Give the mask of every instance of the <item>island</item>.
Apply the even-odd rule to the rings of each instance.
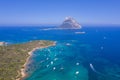
[[[2,46],[0,46],[0,80],[22,80],[23,77],[25,77],[25,73],[24,72],[25,66],[27,63],[29,57],[31,56],[32,52],[36,50],[36,49],[49,47],[50,46],[54,46],[55,44],[55,42],[53,41],[37,40],[36,41],[32,41],[24,43],[18,44],[14,44]]]
[[[62,24],[58,27],[60,28],[65,29],[81,29],[81,25],[73,18],[71,17],[66,17]]]

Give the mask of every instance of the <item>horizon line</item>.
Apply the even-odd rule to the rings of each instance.
[[[10,25],[12,24],[8,24],[2,25],[0,23],[0,27],[36,27],[34,26],[39,27],[45,26],[43,27],[47,26],[45,27],[50,26],[60,26],[62,24],[18,24],[20,25],[16,24],[14,24]],[[105,26],[110,26],[108,27],[112,26],[116,26],[116,27],[120,26],[120,24],[83,24],[80,26],[98,26],[96,27]]]

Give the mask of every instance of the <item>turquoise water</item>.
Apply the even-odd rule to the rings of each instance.
[[[83,29],[79,30],[45,30],[49,28],[47,27],[30,27],[32,28],[26,27],[4,27],[0,28],[0,35],[3,37],[0,37],[0,41],[5,41],[9,43],[10,44],[26,42],[32,40],[50,40],[57,41],[57,45],[37,50],[32,54],[34,55],[30,58],[30,62],[27,66],[26,72],[30,75],[24,80],[120,80],[120,37],[119,39],[120,33],[120,28],[118,27],[105,27],[107,26],[99,28],[100,27],[83,27]],[[86,33],[84,34],[77,34],[74,32],[80,32],[78,31],[83,31]]]
[[[33,79],[40,80],[62,80],[60,79],[65,80],[88,80],[88,73],[87,69],[81,64],[84,62],[84,57],[82,55],[89,53],[89,49],[88,51],[87,48],[89,45],[81,45],[77,42],[76,41],[72,41],[68,44],[70,45],[66,45],[69,43],[62,43],[58,42],[56,46],[51,47],[43,49],[38,50],[34,52],[34,54],[31,59],[33,61],[27,66],[29,67],[27,71],[30,73],[31,73],[29,78],[25,79],[28,80],[35,80]],[[84,48],[84,51],[80,49],[80,48]],[[78,46],[75,46],[75,44],[78,44]],[[76,48],[77,47],[79,48]]]

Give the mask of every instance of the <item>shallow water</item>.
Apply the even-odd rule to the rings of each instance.
[[[66,43],[59,43],[58,41],[58,44],[56,46],[43,49],[37,50],[34,54],[31,59],[32,61],[29,66],[28,71],[27,69],[28,73],[31,73],[29,78],[25,79],[28,80],[34,80],[32,79],[41,80],[62,80],[60,79],[65,80],[77,80],[81,79],[84,80],[88,80],[88,72],[86,68],[82,65],[83,60],[84,61],[82,56],[81,55],[85,53],[86,55],[86,52],[82,51],[78,48],[79,49],[75,49],[75,46],[71,44],[69,45],[64,44]]]

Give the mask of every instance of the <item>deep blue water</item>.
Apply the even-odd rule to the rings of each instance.
[[[113,27],[105,26],[99,27],[83,26],[83,28],[79,30],[45,30],[49,27],[44,27],[40,26],[42,27],[0,27],[0,41],[4,41],[9,43],[10,44],[25,42],[32,40],[50,40],[57,41],[57,42],[56,46],[53,46],[48,48],[40,49],[34,52],[33,56],[30,58],[31,62],[32,63],[28,64],[28,69],[25,71],[30,75],[24,80],[120,80],[120,27],[112,26]],[[79,32],[81,31],[86,33],[84,34],[77,34],[74,32]]]

